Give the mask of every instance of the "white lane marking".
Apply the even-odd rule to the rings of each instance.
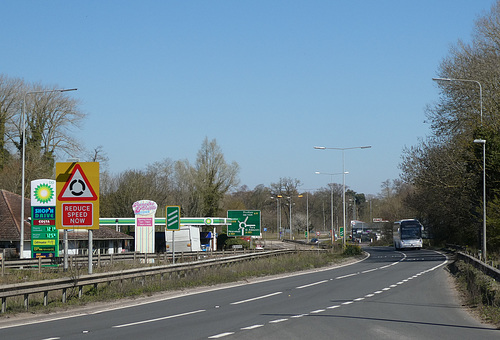
[[[273,293],[265,295],[252,298],[235,302],[232,302],[231,305],[236,305],[244,303],[249,302],[266,298],[277,295],[282,294],[282,292],[277,292]]]
[[[328,280],[325,280],[321,281],[305,285],[297,287],[295,288],[297,289],[301,289],[317,285],[328,282]]]
[[[309,314],[300,314],[296,315],[290,317],[292,318],[301,318],[308,315]]]
[[[387,287],[385,288],[383,288],[382,291],[387,291],[391,289]]]
[[[379,291],[381,290],[374,292],[374,294],[378,294],[383,293],[383,291]]]
[[[288,319],[279,319],[275,320],[269,321],[269,323],[274,323],[272,324],[277,323],[278,323],[286,321],[288,321]]]
[[[341,279],[350,277],[355,276],[359,274],[359,271],[358,273],[354,273],[342,276],[336,277],[336,279]]]
[[[326,308],[328,309],[333,309],[341,307],[340,305],[333,305],[335,306],[330,306]]]
[[[325,312],[325,309],[319,309],[317,310],[311,311],[310,314],[316,314],[320,313]]]
[[[358,302],[361,301],[365,299],[364,297],[359,297],[361,298],[357,298],[352,301]]]
[[[241,328],[241,330],[250,330],[262,327],[265,325],[261,324],[256,324],[258,325],[254,325],[246,327]]]
[[[152,319],[140,321],[126,324],[111,326],[114,328],[119,328],[131,326],[148,323],[164,320],[180,317],[204,312],[207,310],[197,310],[195,311],[187,312],[163,317]]]
[[[59,337],[50,337],[52,338],[41,339],[44,340],[58,340],[61,338]]]
[[[361,272],[362,274],[367,273],[378,270],[380,268],[372,268],[374,269],[366,270]]]
[[[210,339],[215,339],[220,338],[234,334],[234,332],[226,332],[224,333],[220,333],[220,334],[208,337]]]
[[[343,302],[342,305],[348,305],[353,303],[353,301],[346,301],[348,302]]]
[[[372,297],[376,294],[368,294],[364,296],[368,298],[371,297]]]

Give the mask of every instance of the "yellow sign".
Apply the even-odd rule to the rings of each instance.
[[[39,246],[48,245],[55,245],[55,241],[57,240],[51,239],[46,239],[44,240],[32,240],[33,245]]]
[[[76,162],[72,163],[66,162],[64,163],[56,163],[56,195],[57,199],[56,206],[56,225],[57,229],[99,229],[99,162]]]

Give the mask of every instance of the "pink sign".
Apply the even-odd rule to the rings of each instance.
[[[152,227],[153,225],[153,218],[146,218],[138,217],[137,220],[137,226],[140,227]]]

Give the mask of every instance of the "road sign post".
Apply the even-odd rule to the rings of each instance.
[[[227,217],[236,220],[229,225],[228,226],[228,236],[261,236],[261,210],[228,210]]]
[[[176,231],[180,230],[180,206],[166,206],[166,230]]]
[[[172,262],[175,263],[175,231],[179,231],[180,229],[180,206],[166,206],[166,216],[165,214],[166,230],[168,231],[172,231]]]
[[[92,239],[92,229],[99,229],[99,162],[64,162],[62,163],[56,163],[56,189],[57,193],[56,212],[56,225],[57,229],[74,229],[88,229],[88,240],[89,266],[88,273],[92,275],[92,254],[93,250]],[[67,247],[65,247],[65,265],[67,262]]]
[[[56,180],[57,192],[57,204],[56,206],[58,213],[56,220],[56,225],[58,229],[99,229],[99,163],[95,162],[85,162],[83,163],[56,163],[56,168],[57,176]]]

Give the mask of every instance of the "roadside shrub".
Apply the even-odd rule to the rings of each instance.
[[[348,256],[353,256],[360,255],[362,254],[362,250],[360,246],[359,245],[347,244],[344,250],[343,255]]]
[[[493,279],[477,269],[473,266],[462,261],[457,261],[449,265],[450,272],[458,279],[458,287],[467,301],[467,305],[479,307],[482,315],[487,321],[499,326],[500,324],[500,284]]]
[[[242,245],[244,249],[248,249],[250,245],[250,242],[240,238],[229,238],[228,240],[227,238],[225,245],[225,249],[232,249],[232,246],[235,245]]]

